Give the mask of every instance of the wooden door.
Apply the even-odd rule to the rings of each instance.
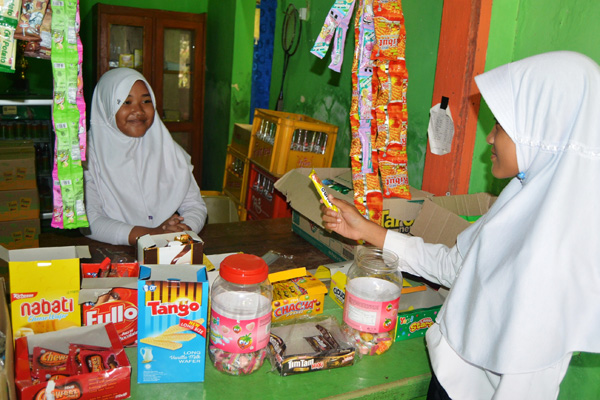
[[[202,127],[203,123],[203,113],[205,33],[205,14],[187,14],[176,17],[167,12],[163,17],[156,19],[156,39],[154,73],[155,74],[154,87],[157,99],[157,109],[161,118],[175,139],[191,156],[197,182],[201,183],[203,139]]]

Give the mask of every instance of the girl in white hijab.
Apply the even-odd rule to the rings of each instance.
[[[350,238],[361,239],[396,252],[404,262],[402,269],[451,288],[435,324],[427,331],[427,342],[434,375],[429,398],[479,399],[556,399],[573,351],[600,352],[600,211],[597,203],[600,193],[600,68],[594,61],[578,53],[562,51],[534,56],[494,69],[474,79],[498,123],[487,139],[492,146],[492,173],[498,178],[514,176],[488,212],[459,236],[453,248],[423,243],[421,239],[386,230],[364,219],[351,205],[332,198],[340,213],[323,208],[324,226]],[[440,382],[443,389],[434,393]]]
[[[90,238],[117,245],[134,244],[137,237],[146,234],[156,234],[189,230],[199,232],[207,219],[207,208],[192,173],[190,157],[174,140],[156,112],[154,94],[149,84],[139,72],[128,68],[119,68],[108,71],[101,77],[93,94],[89,138],[87,168],[84,172],[86,207],[90,224]]]

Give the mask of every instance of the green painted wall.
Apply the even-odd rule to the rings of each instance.
[[[340,74],[329,69],[330,58],[329,54],[322,60],[309,53],[334,1],[287,1],[283,0],[279,4],[276,30],[271,91],[271,108],[274,109],[280,91],[283,62],[283,52],[281,48],[281,27],[284,11],[290,3],[299,8],[309,7],[309,20],[303,22],[301,41],[297,52],[290,60],[284,86],[284,111],[303,114],[338,126],[339,130],[332,167],[349,167],[350,134],[349,113],[351,98],[351,68],[354,49],[354,30],[350,29],[347,36],[342,70]],[[409,178],[411,186],[421,187],[426,145],[426,134],[432,98],[442,7],[444,3],[440,0],[403,0],[403,4],[407,37],[406,57],[409,74],[409,84],[407,98],[409,116],[408,135]]]
[[[493,5],[486,64],[486,70],[516,60],[544,52],[559,50],[571,50],[583,53],[600,63],[600,48],[596,39],[600,34],[600,3],[596,0],[514,0],[494,3]],[[491,113],[486,105],[482,102],[472,166],[469,193],[485,191],[498,194],[508,181],[500,181],[492,177],[490,171],[490,148],[485,142],[485,137],[493,125]]]

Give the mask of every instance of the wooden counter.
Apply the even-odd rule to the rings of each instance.
[[[335,262],[326,255],[291,231],[291,218],[274,219],[216,224],[206,225],[199,235],[205,242],[204,252],[208,255],[226,253],[238,251],[261,256],[271,250],[278,252],[284,256],[273,264],[270,272],[275,272],[282,269],[300,267],[315,268],[320,265]],[[136,257],[136,250],[134,246],[116,246],[92,240],[85,237],[77,231],[57,231],[40,234],[40,247],[68,246],[73,245],[88,245],[92,257],[90,262],[100,262],[107,257],[114,261],[134,261]]]

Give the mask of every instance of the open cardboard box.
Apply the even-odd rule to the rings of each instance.
[[[320,197],[308,175],[312,172],[312,168],[299,168],[288,172],[275,183],[275,188],[285,195],[293,211],[292,216],[292,229],[301,236],[336,261],[341,261],[353,259],[356,242],[348,240],[335,233],[326,231],[322,226]],[[430,193],[411,187],[412,200],[389,198],[383,199],[383,226],[389,229],[394,229],[404,233],[409,233],[413,221],[420,212],[422,200],[432,197]],[[321,181],[327,179],[348,188],[352,188],[351,172],[350,168],[314,168]],[[343,193],[325,186],[327,193],[353,204],[353,190]]]
[[[137,259],[140,264],[192,264],[201,265],[203,261],[204,242],[194,231],[184,231],[183,232],[159,234],[160,235],[151,235],[147,234],[137,238]],[[190,244],[185,244],[177,239],[184,235],[189,235],[190,239]]]

